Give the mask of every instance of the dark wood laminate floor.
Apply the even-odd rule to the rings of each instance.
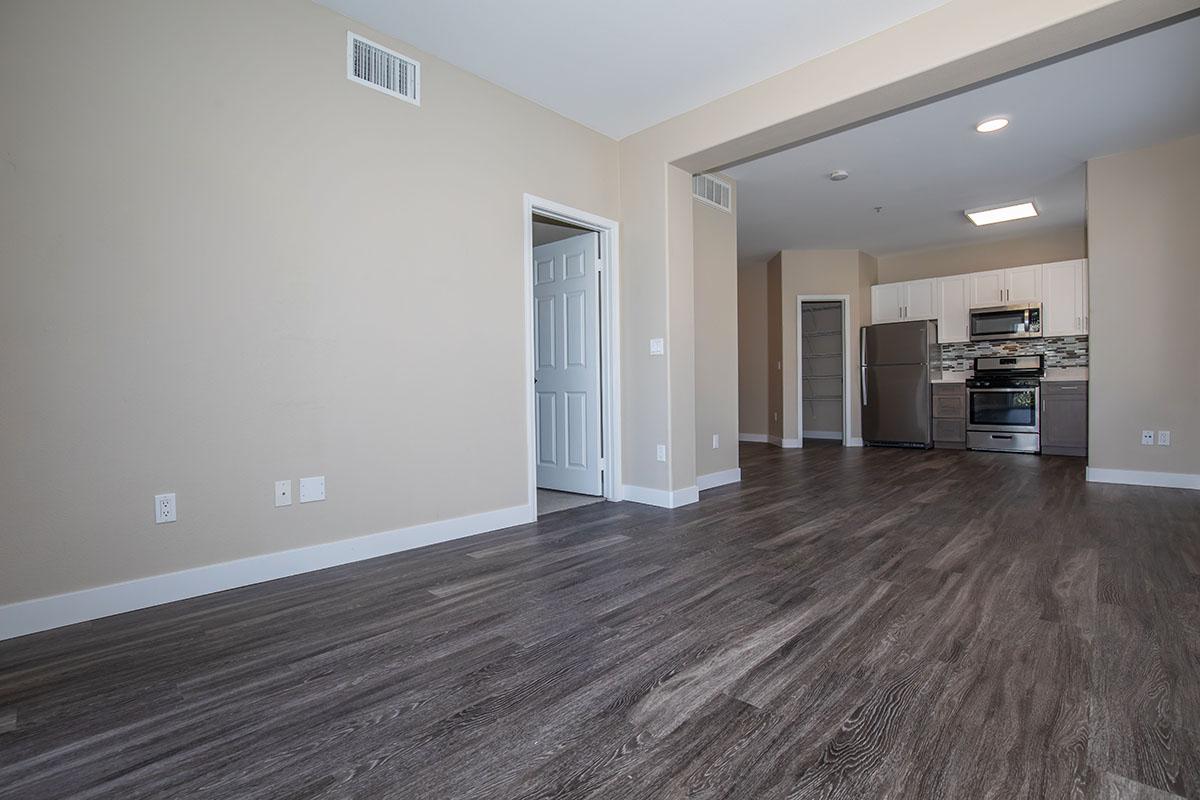
[[[670,512],[632,504],[601,504],[563,512],[531,525],[0,643],[0,798],[677,798],[1200,798],[1200,492],[1084,484],[1080,460],[991,454],[812,447],[798,452],[743,445],[744,482],[704,493],[699,504]]]

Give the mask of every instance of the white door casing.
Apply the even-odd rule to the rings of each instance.
[[[534,333],[535,458],[537,487],[593,495],[603,493],[600,463],[601,436],[600,381],[600,337],[597,233],[586,234],[533,248],[533,317]]]

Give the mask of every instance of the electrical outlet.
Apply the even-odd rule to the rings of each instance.
[[[1171,434],[1169,430],[1159,430],[1157,436],[1157,444],[1161,446],[1170,446],[1170,438]]]
[[[292,502],[292,482],[289,478],[288,480],[275,481],[275,488],[274,503],[275,507],[291,506]]]
[[[1143,430],[1142,432],[1141,445],[1155,445],[1155,432],[1150,430]]]
[[[655,338],[650,340],[650,355],[664,355],[664,340],[661,338]]]
[[[656,453],[657,461],[661,462],[665,462],[667,459],[667,450],[666,445],[658,444],[656,449]]]
[[[324,476],[315,476],[300,479],[299,496],[300,503],[305,503],[325,500],[325,480]]]
[[[718,449],[720,445],[719,444],[719,434],[712,434],[712,449]]]
[[[177,520],[176,511],[176,497],[175,493],[169,493],[165,494],[160,494],[155,496],[155,520],[156,524],[175,522]]]

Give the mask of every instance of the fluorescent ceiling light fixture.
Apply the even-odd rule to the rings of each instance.
[[[1032,217],[1036,217],[1038,212],[1031,200],[1020,203],[998,207],[982,209],[968,210],[963,213],[977,226],[980,226]]]
[[[984,133],[989,133],[1001,130],[1009,125],[1009,119],[1002,117],[990,118],[979,123],[976,127],[977,132]]]

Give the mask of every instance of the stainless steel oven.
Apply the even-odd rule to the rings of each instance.
[[[967,381],[967,445],[969,449],[1032,453],[1040,453],[1040,377],[1043,371],[1042,355],[976,358],[975,376]]]
[[[973,308],[969,312],[970,340],[975,341],[1038,338],[1042,336],[1040,304],[1022,304],[991,307]]]

